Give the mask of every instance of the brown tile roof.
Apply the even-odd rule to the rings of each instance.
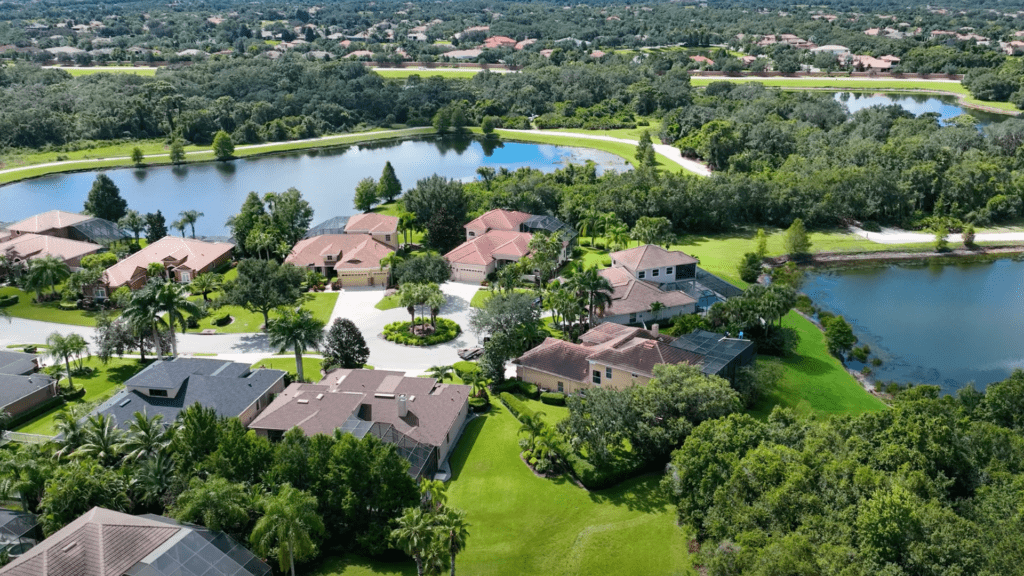
[[[385,233],[397,234],[399,218],[388,215],[373,213],[368,213],[364,214],[360,214],[350,217],[345,227],[346,233]]]
[[[96,507],[41,542],[0,570],[0,575],[11,576],[120,576],[162,544],[178,533],[182,528],[161,522]]]
[[[0,243],[0,254],[10,249],[22,259],[27,260],[49,256],[55,256],[65,261],[74,259],[100,251],[103,247],[97,244],[32,233],[27,233],[15,236],[6,241]]]
[[[593,351],[585,346],[548,337],[538,346],[526,352],[514,361],[514,363],[530,368],[565,377],[574,381],[587,381],[589,369],[588,356]]]
[[[33,216],[9,226],[9,230],[21,232],[40,233],[49,230],[62,228],[86,221],[91,219],[93,216],[82,215],[58,210],[54,210]]]
[[[517,260],[530,252],[528,248],[532,235],[528,233],[495,230],[491,230],[484,234],[462,244],[445,255],[448,261],[454,263],[486,266],[498,257],[510,260]]]
[[[366,269],[379,270],[381,259],[394,250],[366,234],[327,234],[299,240],[284,262],[300,267],[331,265],[336,270],[362,270]],[[325,262],[324,257],[329,254],[333,256],[332,262]]]
[[[657,364],[685,364],[700,365],[703,356],[675,348],[659,340],[652,340],[640,337],[624,339],[615,346],[605,348],[590,355],[588,360],[622,368],[631,372],[648,376],[653,376],[653,367]]]
[[[443,443],[469,396],[469,386],[438,384],[435,379],[406,377],[403,372],[377,370],[339,369],[328,374],[317,384],[294,383],[287,388],[248,426],[253,429],[274,430],[288,430],[298,425],[308,436],[320,433],[331,434],[351,417],[360,415],[362,405],[369,406],[366,421],[379,422],[392,425],[400,432],[421,443],[438,446]],[[398,417],[397,398],[401,393],[407,396],[408,415],[404,418]]]
[[[487,48],[513,47],[518,43],[512,38],[501,36],[493,36],[485,39],[483,46]]]
[[[112,288],[127,284],[136,276],[139,269],[145,271],[149,264],[155,262],[162,263],[167,260],[182,261],[178,268],[185,268],[195,271],[203,269],[233,249],[233,244],[220,242],[212,243],[194,239],[165,236],[165,237],[135,253],[107,269],[104,275],[106,284]]]
[[[485,213],[466,224],[464,228],[477,232],[484,232],[491,230],[511,231],[518,232],[521,224],[527,221],[533,215],[527,213],[515,211],[510,211],[499,209],[495,209]]]
[[[647,245],[611,253],[612,261],[620,264],[634,274],[640,270],[663,267],[692,264],[698,262],[694,258],[680,251],[670,251],[655,245]]]
[[[649,311],[651,306],[655,302],[659,302],[668,308],[692,304],[697,301],[682,291],[663,291],[656,286],[647,282],[635,279],[630,273],[621,268],[609,268],[598,271],[601,275],[608,279],[613,288],[611,305],[605,308],[602,316],[612,316]]]

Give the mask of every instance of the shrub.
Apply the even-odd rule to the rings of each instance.
[[[877,367],[882,365],[883,361],[879,358],[876,357],[871,360],[872,367],[873,366]]]
[[[0,297],[0,307],[6,307],[11,306],[18,303],[19,299],[19,296],[13,294]]]
[[[738,266],[738,271],[741,278],[744,282],[751,283],[756,283],[762,270],[762,262],[755,252],[746,253]]]
[[[213,323],[217,326],[225,326],[231,323],[232,318],[228,313],[222,316],[215,319]]]
[[[523,382],[519,382],[517,387],[520,393],[527,397],[531,399],[536,400],[540,398],[540,393],[539,389],[535,384]]]
[[[461,379],[465,380],[466,376],[480,373],[480,367],[475,362],[467,361],[459,361],[454,364],[453,367],[456,374]]]
[[[425,336],[418,336],[409,332],[411,322],[407,321],[396,322],[386,325],[383,332],[385,339],[401,344],[419,346],[429,346],[451,341],[461,333],[461,327],[452,320],[444,318],[436,318],[436,331],[432,334]]]
[[[484,412],[490,409],[490,402],[488,398],[478,397],[473,397],[469,399],[469,406],[473,412]]]
[[[516,418],[521,420],[525,416],[532,416],[534,413],[526,404],[508,392],[501,392],[498,397],[502,402]]]
[[[542,403],[555,406],[565,406],[566,402],[566,396],[564,393],[554,392],[546,392],[541,394],[540,399]]]
[[[812,300],[807,296],[802,294],[797,297],[796,303],[794,307],[799,311],[811,317],[814,313],[814,308]]]
[[[866,231],[871,232],[881,232],[881,227],[877,222],[873,221],[866,221],[862,223],[861,228]]]
[[[58,309],[66,311],[74,310],[78,309],[78,304],[74,301],[68,301],[62,300],[58,305]]]

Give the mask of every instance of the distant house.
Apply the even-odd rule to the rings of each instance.
[[[120,287],[127,286],[133,290],[141,289],[148,280],[147,272],[149,264],[158,263],[164,265],[166,273],[172,280],[186,284],[202,273],[210,272],[229,261],[233,245],[225,242],[212,243],[194,239],[166,236],[108,268],[104,273],[99,284],[93,287],[93,297],[102,299],[107,297]]]
[[[355,59],[370,59],[373,57],[374,53],[368,50],[356,50],[344,56],[344,58]]]
[[[215,410],[218,415],[226,418],[238,417],[245,426],[268,406],[273,396],[284,390],[285,371],[266,369],[251,370],[249,364],[215,359],[178,357],[171,360],[156,361],[127,381],[124,388],[97,408],[93,413],[113,417],[120,428],[127,428],[136,412],[145,411],[150,417],[162,413],[165,422],[173,422],[180,412],[196,403]]]
[[[604,323],[583,334],[578,344],[550,338],[513,361],[518,377],[545,390],[569,393],[575,393],[596,387],[603,387],[621,390],[631,386],[646,384],[653,376],[654,366],[660,364],[689,364],[699,367],[704,374],[733,378],[737,369],[753,361],[755,354],[754,344],[748,340],[742,340],[708,332],[698,332],[677,338],[660,334],[656,324],[651,330]]]
[[[395,216],[373,213],[367,213],[349,216],[344,229],[346,234],[368,234],[378,241],[394,249],[398,249],[398,229],[399,219]]]
[[[503,36],[493,36],[485,39],[482,47],[487,49],[506,48],[514,48],[518,42],[515,39]]]
[[[543,232],[561,235],[563,242],[562,263],[568,259],[578,237],[574,229],[556,218],[542,215],[537,216],[522,212],[494,209],[464,225],[467,241],[445,255],[452,267],[452,280],[473,283],[482,282],[491,273],[509,263],[518,261],[529,254],[529,244],[534,233]]]
[[[31,233],[24,233],[0,242],[0,254],[12,254],[15,262],[32,260],[49,256],[58,258],[73,270],[81,269],[81,258],[87,255],[96,253],[103,249],[102,245],[69,239]]]
[[[37,234],[100,244],[107,244],[127,237],[115,223],[100,218],[56,210],[32,216],[7,227],[7,232],[15,236],[23,234]]]
[[[381,260],[394,251],[391,247],[380,242],[368,234],[326,234],[300,240],[285,259],[285,263],[291,264],[301,268],[318,272],[329,278],[336,276],[343,286],[385,286],[389,275],[388,267],[381,267]]]
[[[75,47],[65,46],[59,46],[61,47],[46,48],[45,51],[56,57],[64,56],[69,57],[74,57],[74,56],[87,54],[87,51]]]
[[[135,516],[98,507],[90,510],[0,569],[0,576],[176,576],[200,575],[211,576],[271,576],[270,567],[225,533],[151,514]]]
[[[699,64],[713,65],[716,63],[709,58],[699,55],[694,56],[689,57],[690,60]]]
[[[444,53],[443,56],[457,60],[474,60],[480,57],[482,53],[482,49],[468,49],[466,50],[455,50]]]
[[[817,54],[822,53],[830,53],[836,56],[841,56],[849,53],[850,51],[847,47],[840,45],[833,45],[828,45],[820,46],[810,50],[810,52]]]
[[[38,372],[40,365],[38,356],[23,353],[0,350],[0,412],[5,412],[13,417],[24,413],[55,397],[58,393],[57,382],[49,376]]]
[[[411,462],[410,474],[415,477],[430,477],[448,457],[457,441],[468,414],[469,386],[441,384],[434,379],[406,377],[402,372],[355,369],[339,369],[328,373],[319,383],[294,383],[277,396],[268,408],[248,426],[259,434],[277,441],[288,430],[296,426],[309,436],[321,433],[330,435],[339,430],[361,437],[370,434],[397,446],[400,454]]]

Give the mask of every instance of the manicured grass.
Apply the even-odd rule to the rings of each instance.
[[[496,293],[488,288],[482,288],[476,292],[470,302],[470,306],[474,308],[483,308],[487,303]],[[523,288],[516,288],[515,292],[527,293],[532,291],[531,289]]]
[[[217,309],[211,309],[210,315],[199,320],[199,328],[190,331],[199,332],[206,329],[213,329],[220,333],[250,333],[259,332],[264,320],[261,313],[247,311],[243,307],[227,305]],[[326,323],[329,320],[338,296],[338,292],[325,292],[323,293],[309,293],[313,298],[302,307],[312,311],[315,317]],[[233,318],[233,322],[225,326],[218,326],[214,324],[215,320],[225,314],[230,314]],[[189,298],[195,301],[201,300],[201,295]],[[276,312],[271,311],[270,316],[272,320],[275,316]],[[211,294],[211,301],[216,296]]]
[[[262,368],[282,370],[291,374],[294,382],[297,374],[294,354],[287,356],[270,357],[259,360],[252,365],[252,369]],[[311,357],[304,355],[302,359],[302,363],[305,379],[310,380],[315,382],[320,380],[322,358],[318,357]]]
[[[443,68],[422,70],[416,69],[395,68],[395,69],[374,68],[373,71],[384,78],[407,78],[414,75],[425,77],[439,76],[446,78],[471,78],[480,72],[480,70],[445,69]]]
[[[142,76],[155,76],[156,68],[140,68],[110,67],[105,69],[95,68],[61,68],[66,72],[75,77],[101,73],[122,74],[132,74]]]
[[[611,129],[607,130],[592,130],[572,128],[554,128],[555,131],[576,133],[590,135],[596,135],[607,136],[626,139],[639,140],[644,131],[648,131],[656,144],[658,141],[658,134],[661,128],[661,120],[650,118],[648,126],[638,126],[635,128]]]
[[[783,380],[777,388],[771,391],[751,411],[755,416],[766,417],[776,405],[792,408],[799,415],[821,416],[838,415],[856,415],[864,412],[885,409],[885,403],[868,393],[845,369],[838,360],[827,352],[824,334],[812,323],[792,310],[783,320],[784,326],[795,329],[801,338],[794,355],[780,359],[761,357],[758,362],[776,362],[781,364],[784,370]]]
[[[19,296],[19,302],[6,308],[12,317],[29,319],[41,321],[83,326],[95,326],[97,316],[101,313],[78,310],[59,310],[59,301],[36,304],[32,303],[35,294],[12,287],[2,287],[0,291],[0,296],[5,296],[13,294]],[[115,316],[120,315],[117,310],[107,312]]]
[[[537,478],[521,461],[517,442],[519,423],[497,400],[492,400],[492,411],[471,421],[451,458],[453,477],[448,489],[448,505],[466,511],[471,528],[466,550],[456,559],[460,573],[482,576],[516,574],[601,574],[605,576],[642,574],[646,576],[695,574],[687,549],[688,535],[675,524],[674,510],[665,502],[658,488],[659,476],[649,475],[628,481],[610,490],[587,492],[564,478],[552,479]],[[413,563],[380,563],[353,556],[326,560],[313,574],[320,576],[360,576],[372,574],[414,574]]]
[[[959,83],[930,80],[908,79],[873,79],[865,80],[846,78],[764,78],[747,76],[727,79],[731,82],[762,82],[765,86],[789,89],[832,89],[854,91],[873,91],[912,92],[916,91],[939,92],[955,96],[961,99],[963,103],[976,106],[992,108],[1016,113],[1017,109],[1012,103],[979,100],[972,97],[969,91]],[[691,78],[691,86],[706,86],[721,79]]]
[[[400,299],[397,293],[382,298],[381,301],[375,304],[375,308],[379,310],[388,310],[400,307]]]
[[[635,152],[635,145],[582,138],[577,138],[547,134],[542,131],[530,132],[511,132],[504,130],[496,130],[495,133],[507,140],[591,148],[605,151],[616,155],[626,160],[635,167],[637,163]],[[683,167],[658,154],[657,159],[658,168],[675,173],[686,171]],[[601,131],[580,131],[583,133],[599,135],[611,135]],[[556,129],[553,131],[568,131]],[[473,129],[474,133],[480,129]]]
[[[85,361],[84,365],[96,370],[93,374],[87,377],[73,377],[75,387],[84,387],[86,392],[83,398],[68,403],[67,406],[78,404],[98,404],[112,396],[125,382],[145,367],[138,359],[121,359],[113,358],[105,366],[97,357]],[[62,407],[58,406],[15,429],[19,432],[32,434],[55,435],[55,417]],[[54,360],[50,359],[51,365]]]
[[[536,413],[543,413],[542,419],[548,424],[552,426],[556,426],[560,422],[569,416],[568,408],[564,406],[557,406],[545,404],[538,400],[533,400],[521,395],[516,396]]]

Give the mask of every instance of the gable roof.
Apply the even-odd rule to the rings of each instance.
[[[321,267],[327,265],[336,270],[348,269],[353,270],[367,269],[380,270],[380,261],[394,250],[368,234],[325,234],[300,240],[286,258],[284,262],[303,268],[311,266]],[[326,263],[324,258],[328,255],[333,255],[333,260]]]
[[[13,250],[20,258],[28,260],[50,256],[54,256],[64,261],[76,259],[89,254],[97,252],[103,248],[101,245],[34,233],[24,233],[0,243],[0,252],[5,252],[9,249]]]
[[[635,275],[636,271],[654,268],[693,264],[697,263],[696,259],[680,251],[668,250],[656,245],[648,244],[640,247],[614,252],[610,255],[613,262],[624,267]]]
[[[21,375],[27,375],[32,373],[37,369],[39,356],[25,353],[0,350],[0,374]]]
[[[518,232],[520,229],[520,225],[530,219],[532,215],[527,213],[500,209],[494,209],[485,213],[471,221],[464,226],[467,230],[471,230],[478,233],[491,230],[512,231]]]
[[[345,229],[345,233],[366,233],[370,234],[375,233],[389,233],[396,234],[399,222],[399,218],[394,216],[375,213],[365,213],[356,215],[349,217]]]
[[[138,269],[146,270],[150,263],[160,263],[171,258],[176,261],[184,259],[181,266],[196,271],[203,269],[232,250],[233,244],[221,242],[212,243],[195,239],[166,236],[158,241],[149,245],[107,269],[104,274],[107,285],[113,287],[124,285],[131,281]]]
[[[8,229],[13,231],[22,232],[40,233],[49,230],[62,228],[91,219],[93,216],[78,214],[57,210],[54,210],[32,216],[9,226]]]
[[[529,245],[532,235],[528,233],[495,230],[491,230],[460,245],[445,255],[446,259],[452,263],[487,266],[499,256],[505,259],[518,259],[529,253]]]
[[[611,305],[606,307],[601,316],[612,316],[649,311],[653,302],[659,302],[667,308],[696,304],[696,300],[682,291],[663,291],[655,285],[635,278],[623,268],[606,268],[599,271],[600,275],[608,279],[613,288]]]

